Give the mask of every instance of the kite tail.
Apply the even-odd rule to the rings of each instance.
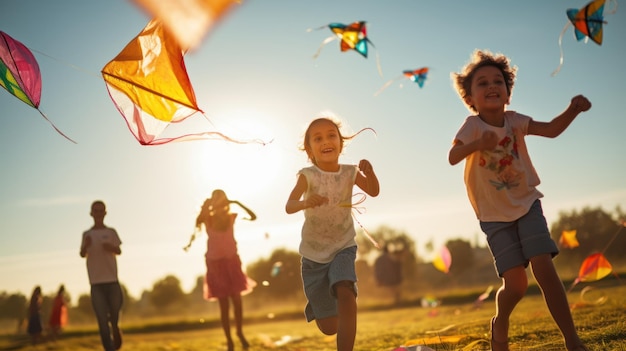
[[[152,146],[165,144],[176,141],[177,142],[185,141],[202,140],[222,140],[239,144],[243,144],[256,143],[260,144],[264,146],[274,141],[272,139],[268,142],[259,139],[245,140],[240,140],[232,138],[220,132],[204,132],[200,133],[188,134],[173,138],[165,138],[155,139],[147,143],[142,143],[142,145]]]
[[[383,77],[382,67],[381,66],[380,59],[378,51],[376,51],[376,61],[378,72],[381,78],[382,77]]]
[[[323,47],[327,44],[337,39],[337,36],[332,36],[327,38],[322,42],[322,43],[316,52],[313,56],[314,59],[318,57]]]
[[[605,14],[615,14],[617,11],[618,4],[616,0],[609,0],[610,3],[611,1],[614,5],[612,9],[610,10],[605,11]]]
[[[562,39],[571,22],[568,22],[564,27],[559,36],[558,43],[559,44],[560,56],[559,66],[553,71],[551,75],[552,77],[556,76],[559,72],[563,64],[564,59],[563,54],[562,43]]]
[[[66,135],[53,124],[52,122],[41,110],[37,109],[39,112],[44,118],[57,132],[68,140],[74,143],[74,144],[78,144],[77,143]]]
[[[399,78],[397,78],[387,81],[378,91],[374,93],[374,97],[375,96],[379,95],[382,91],[388,88],[393,82],[402,77],[401,75]]]

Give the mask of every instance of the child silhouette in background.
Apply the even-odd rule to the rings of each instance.
[[[43,300],[42,292],[40,286],[36,286],[33,291],[30,300],[28,311],[28,321],[27,332],[31,337],[31,341],[34,346],[36,344],[42,340],[42,333],[43,329],[41,317],[41,307]]]
[[[303,210],[305,219],[302,230],[299,251],[302,256],[302,277],[305,294],[308,300],[305,310],[305,315],[308,322],[315,320],[320,331],[327,335],[337,334],[337,351],[353,351],[356,333],[357,295],[355,265],[357,247],[355,239],[356,234],[351,213],[352,190],[355,184],[367,194],[376,197],[379,193],[379,183],[372,166],[368,160],[361,160],[358,166],[339,163],[339,157],[343,149],[345,140],[353,138],[356,134],[348,137],[341,135],[339,123],[329,118],[318,118],[311,122],[305,133],[303,146],[313,166],[301,169],[298,173],[298,179],[288,198],[285,209],[289,215]]]
[[[238,201],[229,199],[223,190],[218,189],[213,191],[212,197],[205,201],[196,220],[196,230],[200,230],[203,224],[208,236],[207,242],[205,287],[204,296],[207,300],[219,300],[221,322],[226,338],[228,351],[234,351],[234,345],[230,332],[229,300],[233,305],[236,328],[236,332],[244,350],[249,349],[249,344],[244,335],[242,327],[243,321],[243,310],[241,296],[251,292],[256,285],[242,270],[242,264],[237,250],[237,246],[234,236],[234,223],[238,213],[230,213],[230,205],[235,204],[245,210],[249,216],[247,220],[254,221],[257,217],[250,209]],[[185,249],[189,247],[194,239],[195,233],[191,239],[189,244]]]
[[[495,55],[490,52],[477,50],[473,53],[472,60],[463,68],[462,72],[453,74],[455,87],[462,100],[473,114],[467,118],[455,136],[449,156],[451,166],[465,160],[465,182],[469,199],[487,239],[494,261],[497,273],[502,279],[502,285],[496,293],[496,313],[491,322],[491,343],[493,351],[509,351],[508,342],[509,319],[513,310],[524,295],[528,286],[526,268],[529,264],[551,314],[563,335],[567,351],[588,351],[576,332],[564,287],[555,269],[552,258],[558,254],[557,246],[551,238],[540,200],[543,196],[536,188],[540,181],[529,156],[524,139],[527,134],[553,138],[561,134],[580,113],[590,109],[591,103],[582,95],[574,96],[565,110],[549,122],[540,122],[514,111],[507,111],[506,107],[510,102],[516,71],[505,55]]]
[[[50,316],[49,321],[49,325],[52,339],[55,340],[58,336],[62,329],[67,323],[67,306],[65,293],[65,289],[64,285],[60,285],[57,294],[54,299],[52,303],[52,307]]]
[[[107,213],[105,203],[99,199],[92,203],[90,214],[93,219],[93,226],[83,233],[80,249],[80,256],[86,259],[87,270],[91,288],[91,300],[97,321],[102,345],[105,351],[119,350],[122,345],[122,334],[118,324],[120,311],[123,303],[123,293],[118,278],[117,256],[121,254],[121,241],[116,230],[104,224],[104,219]]]

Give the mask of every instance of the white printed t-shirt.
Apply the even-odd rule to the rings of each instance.
[[[357,165],[340,165],[339,172],[326,172],[315,166],[302,169],[298,172],[306,177],[308,188],[304,194],[305,199],[311,194],[315,193],[328,198],[329,203],[313,208],[304,209],[305,220],[302,229],[299,251],[303,257],[319,263],[329,263],[338,252],[345,248],[356,245],[354,224],[351,212],[351,206],[352,192],[356,177]]]
[[[528,133],[528,125],[532,118],[512,111],[506,111],[504,117],[504,127],[495,127],[488,124],[475,115],[468,117],[457,133],[456,138],[464,144],[468,144],[482,137],[483,132],[490,130],[496,133],[499,141],[495,150],[478,151],[471,154],[465,159],[464,178],[469,199],[478,219],[484,222],[512,222],[526,214],[535,200],[540,199],[544,195],[536,189],[540,182],[538,175],[530,159],[524,138]]]

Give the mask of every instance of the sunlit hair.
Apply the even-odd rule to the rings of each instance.
[[[310,123],[305,132],[303,144],[300,149],[306,152],[309,160],[315,165],[317,165],[316,161],[312,156],[312,152],[310,144],[310,131],[313,126],[318,123],[325,122],[330,122],[336,127],[337,131],[340,141],[340,152],[342,152],[346,141],[348,141],[352,139],[365,130],[369,130],[376,133],[374,129],[368,127],[360,130],[354,134],[347,136],[342,135],[341,130],[341,122],[330,117],[321,117],[315,119]]]
[[[475,50],[472,54],[469,62],[465,65],[460,73],[453,73],[451,74],[455,88],[461,99],[472,112],[476,113],[478,112],[473,105],[467,104],[466,98],[472,95],[471,88],[472,81],[477,70],[486,66],[493,66],[500,70],[504,78],[509,98],[512,92],[516,75],[517,67],[511,66],[509,58],[502,54],[494,54],[487,50]]]
[[[186,252],[190,247],[196,237],[196,232],[201,228],[203,224],[207,225],[209,218],[217,214],[220,217],[216,219],[217,225],[221,229],[226,229],[230,223],[228,218],[223,218],[223,214],[230,214],[230,201],[224,191],[220,189],[215,189],[212,193],[211,197],[205,200],[197,217],[195,225],[196,231],[191,236],[188,244],[183,248]],[[215,205],[221,206],[220,211],[216,211]],[[220,200],[220,203],[215,203],[215,199]]]

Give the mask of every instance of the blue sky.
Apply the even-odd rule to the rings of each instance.
[[[626,207],[625,116],[623,111],[626,49],[626,16],[622,10],[606,16],[603,45],[575,41],[571,26],[563,38],[564,66],[556,77],[549,75],[559,64],[558,36],[567,22],[565,9],[584,7],[585,1],[480,1],[357,0],[341,1],[248,0],[230,12],[184,60],[199,103],[209,120],[193,117],[187,130],[215,130],[246,138],[273,140],[269,145],[237,145],[219,141],[192,141],[145,148],[135,140],[108,95],[99,70],[148,24],[149,16],[129,1],[33,0],[5,0],[0,3],[0,29],[32,49],[40,65],[43,82],[41,110],[78,145],[69,142],[55,132],[36,111],[2,90],[0,94],[0,167],[0,291],[30,293],[34,285],[41,285],[45,293],[53,293],[62,282],[75,298],[89,290],[84,261],[78,255],[81,233],[90,227],[89,206],[94,199],[103,199],[109,207],[105,223],[117,229],[123,242],[119,264],[121,280],[135,297],[167,274],[178,275],[187,291],[204,271],[205,237],[199,238],[189,252],[183,251],[202,201],[217,187],[250,207],[259,215],[256,222],[238,221],[236,235],[244,264],[269,255],[277,247],[297,248],[303,214],[286,215],[284,205],[299,169],[308,165],[305,154],[298,150],[307,123],[327,110],[343,120],[346,133],[370,126],[377,133],[363,133],[348,144],[341,161],[355,164],[364,157],[372,162],[381,182],[381,196],[365,200],[367,211],[357,217],[370,232],[383,224],[409,233],[416,241],[421,255],[427,240],[441,246],[447,239],[460,237],[485,244],[465,193],[462,165],[450,166],[446,157],[454,135],[468,112],[451,86],[450,73],[460,70],[476,48],[505,53],[519,69],[510,108],[546,122],[564,110],[573,96],[584,93],[594,105],[590,111],[580,115],[558,139],[527,138],[530,152],[542,181],[539,189],[545,194],[544,209],[549,222],[556,221],[559,212],[597,205],[611,212],[617,204]],[[333,22],[348,23],[365,19],[373,47],[367,60],[353,52],[340,53],[336,41],[325,46],[317,59],[311,58],[330,30],[306,31]],[[373,93],[403,70],[429,66],[429,77],[423,89],[407,81],[397,81],[375,98]],[[378,75],[375,55],[378,53],[384,77]]]

